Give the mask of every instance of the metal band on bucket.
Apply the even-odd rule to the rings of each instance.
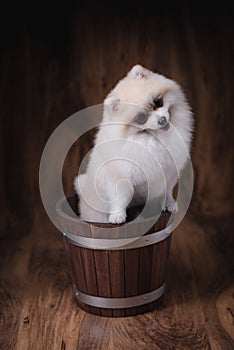
[[[109,298],[103,297],[99,297],[86,294],[81,292],[76,289],[75,290],[75,295],[78,301],[79,301],[90,306],[99,307],[97,308],[118,309],[122,309],[126,308],[139,306],[147,304],[154,301],[158,299],[164,294],[165,288],[165,283],[158,288],[150,292],[143,294],[131,297],[115,298],[107,297]]]
[[[159,242],[165,239],[171,235],[172,229],[172,224],[164,229],[154,233],[139,237],[118,239],[103,239],[95,238],[80,236],[69,233],[63,233],[64,238],[70,243],[78,246],[92,249],[105,250],[105,249],[110,250],[116,250],[131,249],[143,247],[151,245]]]

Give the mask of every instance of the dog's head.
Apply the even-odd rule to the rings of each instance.
[[[165,132],[170,129],[170,124],[176,122],[176,118],[181,114],[190,114],[190,109],[187,103],[184,95],[179,85],[175,82],[159,74],[153,72],[139,65],[135,65],[130,71],[116,86],[107,97],[104,102],[104,122],[117,122],[126,124],[132,132],[138,133],[147,130]]]

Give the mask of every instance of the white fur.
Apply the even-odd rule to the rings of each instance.
[[[172,191],[178,180],[179,173],[183,168],[189,156],[193,123],[191,110],[181,89],[177,83],[138,65],[133,67],[126,77],[121,80],[104,101],[103,119],[96,137],[95,145],[91,153],[86,173],[76,177],[74,182],[75,188],[80,198],[79,210],[81,218],[88,221],[119,223],[126,222],[126,209],[131,201],[131,205],[144,203],[147,199],[164,198],[163,208],[172,211],[177,210],[177,205],[172,195]],[[135,121],[135,115],[147,111],[148,119],[144,125],[138,125]],[[163,97],[163,106],[153,110],[151,103],[155,97]],[[163,115],[171,127],[165,131],[157,122]]]

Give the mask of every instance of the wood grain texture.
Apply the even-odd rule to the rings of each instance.
[[[1,349],[61,349],[64,343],[67,349],[148,349],[232,349],[234,344],[233,338],[233,293],[234,289],[233,280],[233,224],[231,220],[204,221],[200,222],[200,216],[196,217],[191,214],[186,217],[183,222],[173,235],[169,260],[167,287],[163,303],[155,311],[133,317],[113,319],[91,315],[81,310],[75,301],[70,277],[61,235],[50,224],[44,212],[38,211],[32,228],[26,239],[22,237],[14,247],[12,251],[1,255],[1,269],[4,273],[1,290],[1,326],[0,339]],[[220,242],[220,229],[224,232]]]
[[[8,215],[15,214],[15,223],[21,222],[22,216],[19,210],[33,203],[40,204],[38,185],[38,167],[42,151],[50,134],[64,119],[82,108],[101,103],[106,95],[134,64],[139,63],[179,81],[185,91],[196,117],[196,128],[193,152],[196,191],[194,192],[193,205],[194,210],[203,210],[206,214],[220,215],[233,212],[234,197],[232,169],[233,159],[233,129],[232,106],[233,66],[232,62],[233,48],[233,24],[227,7],[217,8],[212,4],[212,13],[203,3],[202,11],[191,4],[182,5],[182,0],[178,6],[157,4],[157,9],[150,11],[147,6],[140,11],[137,7],[128,6],[111,11],[103,6],[88,7],[77,4],[77,9],[71,9],[75,5],[66,6],[66,11],[59,9],[56,17],[52,15],[54,10],[48,5],[47,11],[43,11],[43,5],[38,11],[45,20],[40,22],[33,17],[36,13],[29,13],[27,18],[22,10],[22,16],[25,20],[24,30],[20,25],[18,15],[17,41],[11,40],[7,43],[7,31],[1,31],[5,34],[0,59],[0,108],[2,117],[0,122],[1,148],[1,205],[10,209],[1,214],[6,224],[13,225]],[[92,146],[95,130],[91,131],[72,146],[65,162],[63,180],[66,193],[73,193],[73,180],[82,158]],[[59,20],[62,16],[64,25],[62,30]],[[10,176],[18,168],[17,177]],[[14,165],[9,159],[15,159]]]
[[[166,271],[168,263],[168,256],[170,244],[170,236],[154,244],[151,234],[166,229],[170,217],[173,221],[171,213],[167,211],[162,213],[158,219],[152,217],[149,222],[149,218],[139,220],[134,224],[135,213],[141,212],[143,206],[127,208],[127,224],[116,225],[110,224],[85,222],[79,219],[79,215],[74,219],[74,214],[78,215],[78,202],[79,198],[76,194],[59,200],[56,207],[60,230],[64,233],[65,249],[68,259],[71,276],[73,283],[77,301],[81,308],[95,315],[117,317],[132,316],[154,310],[153,309],[160,304],[161,297],[154,302],[150,302],[146,300],[144,304],[137,307],[119,308],[107,308],[95,306],[91,306],[88,302],[81,302],[79,296],[79,291],[89,296],[108,298],[123,298],[141,296],[154,290],[161,287],[166,281]],[[125,237],[140,237],[144,234],[144,242],[136,249],[131,249],[127,243],[125,247],[116,245],[115,250],[109,249],[104,249],[98,250],[98,242],[100,238],[109,239],[113,238],[118,239]],[[84,238],[88,232],[88,238],[92,232],[92,238],[96,238],[96,245],[92,244],[92,248],[77,244],[74,240],[69,238],[69,234]],[[151,245],[146,245],[149,240],[152,240]],[[72,215],[69,214],[69,209],[72,209]],[[84,231],[85,225],[89,227]],[[140,228],[145,230],[141,233]]]
[[[230,6],[224,2],[215,4],[186,2],[182,1],[149,5],[147,1],[136,7],[136,1],[128,1],[123,5],[115,3],[105,6],[91,1],[82,5],[78,2],[36,4],[25,6],[19,1],[12,11],[12,3],[5,2],[1,6],[0,34],[1,38],[0,59],[0,296],[0,350],[87,350],[125,350],[129,349],[144,350],[196,350],[230,350],[234,349],[233,326],[234,305],[233,300],[233,228],[234,193],[233,178],[234,143],[233,132],[233,32],[234,25]],[[81,310],[74,299],[69,271],[61,236],[50,222],[41,206],[38,185],[38,170],[41,154],[48,137],[63,120],[80,109],[100,102],[123,75],[137,62],[176,80],[182,85],[196,116],[196,129],[192,156],[195,174],[195,189],[189,213],[173,235],[169,260],[167,291],[162,305],[156,311],[134,317],[113,319],[91,315]],[[79,164],[92,145],[95,131],[91,131],[72,146],[64,164],[63,181],[66,193],[73,192],[72,183]]]

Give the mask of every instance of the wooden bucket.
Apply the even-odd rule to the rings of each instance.
[[[137,230],[143,222],[137,222],[132,225],[118,225],[95,223],[89,223],[84,226],[84,222],[68,212],[67,207],[77,212],[77,205],[78,197],[74,196],[61,199],[57,204],[56,208],[63,237],[71,273],[75,296],[80,307],[90,313],[101,316],[118,317],[131,316],[151,311],[157,307],[162,300],[165,288],[167,265],[170,245],[171,227],[168,223],[171,213],[167,212],[163,213],[147,232],[145,235],[129,240],[129,235],[132,235],[132,229]],[[128,211],[128,218],[135,217],[137,208],[133,208]]]

